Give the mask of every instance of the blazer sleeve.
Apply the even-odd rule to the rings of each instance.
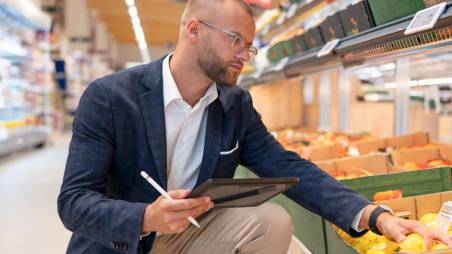
[[[61,190],[57,200],[59,216],[67,229],[112,249],[118,242],[122,248],[114,250],[129,253],[137,253],[140,237],[142,220],[147,203],[133,203],[106,197],[107,179],[114,152],[114,129],[110,98],[102,84],[94,82],[87,88],[80,101],[73,124],[73,134],[69,149],[69,153],[67,161]]]
[[[327,174],[312,163],[302,158],[293,152],[287,151],[283,148],[267,130],[262,121],[260,116],[253,107],[251,97],[247,92],[244,102],[244,118],[248,119],[245,137],[242,146],[243,149],[241,154],[240,163],[261,177],[284,177],[295,176],[300,178],[300,183],[295,186],[284,193],[288,197],[299,204],[312,212],[317,214],[335,224],[343,230],[353,236],[363,235],[366,231],[359,233],[351,228],[352,222],[356,215],[366,206],[371,203],[362,196],[348,189],[344,185]]]

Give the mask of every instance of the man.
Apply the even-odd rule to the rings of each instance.
[[[434,238],[451,244],[446,236],[431,232],[417,222],[398,219],[346,188],[312,164],[294,153],[285,151],[267,131],[253,105],[249,93],[235,86],[244,63],[257,52],[251,45],[255,30],[251,9],[241,0],[193,0],[188,3],[182,19],[178,44],[174,54],[154,62],[96,80],[88,87],[82,98],[74,120],[73,135],[61,192],[58,198],[58,212],[65,226],[74,232],[68,247],[68,253],[270,253],[286,253],[292,234],[291,218],[277,205],[265,204],[258,207],[211,210],[213,203],[207,198],[185,199],[191,189],[210,178],[232,178],[238,163],[246,166],[262,177],[298,176],[302,181],[285,193],[291,199],[332,222],[353,236],[363,234],[368,227],[400,242],[409,232],[420,232],[429,244]],[[142,169],[169,191],[174,200],[166,200],[139,175]],[[200,230],[188,223],[187,216],[195,216],[201,225]]]

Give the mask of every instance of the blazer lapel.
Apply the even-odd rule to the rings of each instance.
[[[206,180],[212,177],[216,166],[221,148],[222,131],[223,111],[222,106],[219,100],[217,98],[208,108],[208,117],[207,121],[205,143],[203,157],[201,165],[198,179],[196,185],[197,186],[202,183]]]
[[[151,150],[161,185],[165,190],[167,185],[166,140],[165,115],[164,114],[163,88],[162,68],[162,59],[161,59],[148,65],[151,67],[147,71],[142,82],[149,90],[139,96],[140,107],[144,121],[147,135],[147,140]],[[153,172],[148,172],[149,174],[153,174]]]

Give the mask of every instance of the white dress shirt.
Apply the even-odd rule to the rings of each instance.
[[[211,103],[218,97],[217,87],[214,83],[209,87],[204,96],[192,107],[183,100],[169,67],[170,54],[164,60],[162,65],[163,83],[164,107],[166,135],[167,163],[168,183],[167,181],[168,190],[181,189],[192,189],[196,184],[203,155],[207,121],[207,106]]]

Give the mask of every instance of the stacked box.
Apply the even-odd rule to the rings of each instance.
[[[308,47],[306,43],[305,39],[303,35],[300,35],[296,36],[291,39],[296,52],[296,53],[300,53],[304,52],[308,50]]]
[[[367,0],[372,13],[373,19],[376,25],[381,25],[395,20],[404,17],[414,14],[418,11],[424,9],[425,6],[423,0]]]
[[[309,49],[314,49],[322,47],[325,43],[321,33],[319,27],[314,27],[316,28],[312,28],[305,33],[304,36],[305,39]]]
[[[339,16],[346,36],[350,36],[361,32],[370,29],[373,25],[372,16],[368,7],[366,1],[361,1],[353,5],[348,6],[345,10],[339,12]]]
[[[328,42],[335,39],[339,39],[345,37],[345,35],[343,27],[338,13],[335,13],[327,18],[320,26],[320,29],[325,42]]]

